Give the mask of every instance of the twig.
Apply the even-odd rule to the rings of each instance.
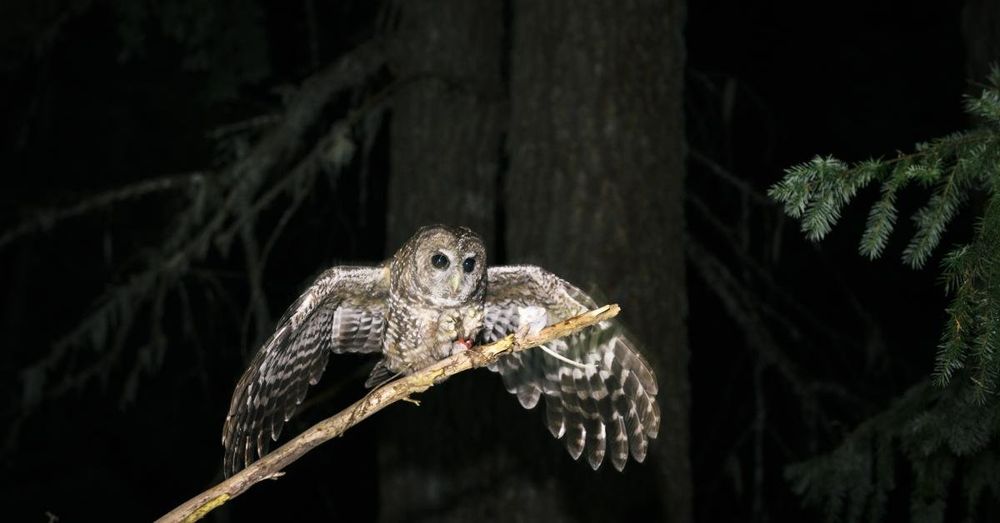
[[[343,55],[334,63],[308,78],[291,98],[279,121],[258,140],[247,155],[210,176],[201,172],[148,180],[95,196],[67,208],[50,211],[0,234],[0,249],[20,237],[46,228],[55,222],[87,213],[119,201],[198,183],[210,184],[224,195],[221,202],[212,202],[212,209],[204,219],[190,210],[194,204],[176,216],[172,234],[159,245],[141,270],[132,274],[125,283],[110,287],[91,313],[57,341],[55,347],[27,370],[42,379],[74,350],[98,327],[127,319],[148,303],[153,282],[165,277],[178,279],[189,272],[193,263],[204,258],[211,245],[224,246],[252,212],[254,216],[263,208],[262,199],[271,193],[275,199],[281,193],[273,190],[276,186],[289,191],[288,176],[271,184],[272,191],[259,198],[253,199],[268,183],[268,176],[283,169],[289,163],[303,154],[305,147],[311,143],[310,133],[325,114],[324,110],[337,95],[362,85],[384,65],[384,55],[379,42],[362,45]],[[106,373],[121,360],[104,358],[95,365],[95,372],[68,378],[82,384],[98,373]],[[241,206],[249,199],[249,210]],[[46,397],[55,395],[51,390],[46,390]]]
[[[241,494],[260,481],[280,477],[283,469],[317,446],[344,433],[353,426],[389,405],[401,400],[414,401],[410,396],[423,392],[452,375],[471,369],[489,365],[505,354],[524,350],[541,345],[617,316],[620,310],[618,304],[610,304],[547,327],[535,334],[519,338],[511,335],[490,344],[463,351],[413,374],[388,383],[337,414],[320,422],[240,472],[215,486],[195,496],[159,519],[160,523],[196,521],[220,505]]]
[[[777,342],[769,331],[753,306],[754,300],[742,287],[737,280],[722,264],[699,244],[690,238],[686,238],[685,250],[692,267],[700,274],[706,283],[715,293],[729,314],[737,323],[742,330],[750,346],[756,349],[765,362],[778,370],[780,375],[790,384],[802,403],[806,414],[814,415],[820,411],[817,400],[811,392],[809,385],[810,381],[804,377],[797,365],[785,354],[780,350]]]
[[[244,342],[247,338],[247,332],[252,317],[254,326],[253,346],[257,344],[262,336],[266,335],[266,330],[271,323],[271,316],[263,288],[263,276],[264,264],[260,254],[260,248],[254,230],[256,220],[252,219],[243,220],[239,229],[246,267],[248,281],[250,285],[251,297],[247,305],[244,323]]]
[[[258,131],[264,128],[279,124],[281,120],[281,115],[277,113],[267,113],[254,116],[250,118],[223,125],[206,132],[205,136],[216,141],[230,135],[244,133],[250,131]]]
[[[767,197],[767,196],[708,156],[695,148],[692,148],[687,151],[691,159],[707,168],[709,173],[713,174],[723,181],[727,182],[752,200],[757,204],[767,207],[772,207],[776,206],[776,202]]]
[[[94,195],[66,207],[50,209],[37,212],[34,216],[23,221],[0,235],[0,249],[23,236],[50,229],[59,222],[95,211],[119,202],[136,199],[154,193],[187,188],[195,184],[203,182],[211,173],[201,171],[159,177],[145,180]]]
[[[835,328],[824,322],[808,311],[809,309],[774,280],[775,269],[767,269],[742,249],[734,248],[729,251],[736,256],[738,262],[745,268],[749,268],[770,293],[786,303],[788,310],[797,311],[803,321],[795,320],[779,312],[765,303],[758,300],[761,310],[764,314],[781,323],[783,328],[794,337],[800,337],[798,325],[802,323],[810,324],[825,335],[842,343],[853,343]],[[734,235],[732,229],[721,220],[709,207],[705,202],[692,192],[688,192],[685,196],[685,201],[705,219],[707,223],[723,237],[726,245],[737,246],[741,241]],[[775,235],[780,234],[781,228],[775,227]]]

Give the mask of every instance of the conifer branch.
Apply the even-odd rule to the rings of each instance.
[[[956,372],[966,368],[980,402],[1000,388],[1000,296],[1000,270],[994,269],[1000,256],[1000,236],[993,233],[1000,224],[1000,75],[1000,69],[994,69],[989,84],[978,97],[967,98],[966,110],[984,123],[976,128],[951,134],[916,146],[915,151],[890,160],[870,160],[850,166],[836,159],[819,157],[788,169],[784,178],[770,188],[769,195],[783,204],[787,214],[800,220],[802,230],[810,240],[821,240],[839,219],[842,207],[854,198],[858,190],[874,181],[882,182],[881,197],[871,207],[859,247],[860,254],[872,259],[882,254],[897,221],[896,199],[901,188],[913,183],[929,188],[931,193],[926,204],[912,215],[913,233],[902,253],[902,262],[914,269],[923,267],[941,242],[944,234],[963,205],[975,196],[985,195],[987,204],[983,208],[981,221],[970,244],[957,246],[943,257],[943,275],[953,299],[947,311],[950,316],[942,337],[934,372],[937,383],[945,386]]]
[[[153,194],[168,191],[188,189],[203,182],[210,172],[195,172],[157,177],[130,184],[90,196],[71,205],[40,211],[0,234],[0,249],[25,236],[48,230],[64,220],[81,216],[106,208],[116,203],[134,200]]]
[[[529,349],[569,335],[617,316],[620,310],[618,304],[611,304],[584,313],[547,327],[537,333],[524,336],[510,335],[493,343],[458,353],[418,372],[393,381],[372,391],[363,398],[337,414],[318,423],[233,476],[192,498],[159,519],[157,523],[189,522],[196,521],[227,501],[238,496],[260,481],[281,477],[286,467],[319,445],[344,433],[350,428],[391,404],[403,400],[416,402],[410,396],[423,392],[453,375],[474,368],[487,366],[506,354]]]
[[[112,336],[123,340],[141,309],[154,306],[159,291],[174,292],[182,280],[214,248],[225,256],[234,240],[243,241],[250,271],[258,327],[267,314],[262,305],[259,277],[265,262],[260,249],[247,243],[254,240],[252,227],[259,213],[284,194],[295,200],[303,197],[324,165],[337,173],[353,156],[351,128],[364,117],[385,107],[385,92],[368,98],[314,142],[314,132],[321,129],[326,108],[342,93],[361,88],[384,65],[384,54],[378,42],[360,46],[305,80],[290,98],[279,120],[272,122],[250,149],[211,176],[195,173],[176,178],[154,179],[102,194],[74,206],[23,224],[0,236],[0,248],[19,237],[43,228],[55,219],[71,218],[121,201],[181,186],[188,187],[187,199],[172,221],[162,240],[144,255],[141,268],[108,289],[85,318],[55,342],[51,350],[22,371],[22,406],[31,407],[46,394],[74,389],[99,376],[107,376],[112,368],[121,367],[123,358],[104,357],[82,372],[53,372],[81,347],[90,346],[101,351]],[[151,343],[138,349],[134,364],[158,366],[158,345]],[[47,386],[57,373],[61,384]]]
[[[914,474],[909,511],[913,520],[944,521],[947,506],[954,501],[964,504],[967,520],[976,520],[980,500],[989,489],[994,497],[1000,490],[994,469],[999,459],[994,447],[1000,428],[997,392],[1000,388],[1000,69],[994,68],[988,85],[978,97],[966,99],[966,110],[979,124],[976,128],[955,133],[916,146],[915,152],[889,160],[873,160],[850,166],[831,158],[818,158],[787,170],[785,178],[771,188],[769,195],[783,203],[788,214],[801,220],[802,229],[811,240],[821,239],[839,218],[840,207],[868,182],[882,182],[881,198],[871,208],[859,248],[861,254],[873,259],[881,255],[896,223],[898,190],[913,183],[931,191],[927,203],[912,215],[914,232],[903,252],[902,262],[913,268],[923,267],[964,203],[975,200],[979,219],[970,241],[944,254],[941,273],[947,293],[952,295],[932,377],[912,387],[888,408],[859,425],[833,451],[786,468],[786,477],[806,504],[820,508],[830,521],[884,520],[890,493],[896,488],[897,460],[902,460]],[[960,483],[965,495],[956,500],[956,482]],[[948,513],[959,514],[962,509],[947,508]]]

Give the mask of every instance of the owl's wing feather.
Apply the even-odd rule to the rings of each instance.
[[[294,415],[310,386],[318,382],[325,368],[329,354],[346,352],[371,353],[380,351],[385,319],[385,301],[388,291],[385,267],[335,267],[324,272],[288,309],[279,321],[276,331],[255,355],[236,387],[223,430],[224,468],[228,476],[266,454],[271,440],[277,440],[284,423]]]
[[[507,390],[516,396],[524,408],[533,408],[543,395],[546,401],[546,423],[553,436],[563,440],[571,456],[576,459],[585,454],[590,465],[596,470],[607,456],[617,470],[622,470],[630,453],[638,463],[645,459],[649,439],[657,437],[660,415],[656,402],[657,386],[655,375],[632,341],[615,321],[606,321],[595,327],[549,343],[548,348],[584,366],[573,366],[539,350],[522,351],[502,357],[490,369],[501,374]],[[581,290],[543,269],[532,266],[506,266],[489,268],[483,335],[488,343],[516,331],[531,320],[523,317],[528,309],[540,307],[546,312],[546,324],[558,322],[596,307],[594,301]]]

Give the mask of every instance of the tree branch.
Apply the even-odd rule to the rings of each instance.
[[[159,519],[158,523],[196,521],[227,501],[241,494],[260,481],[280,477],[283,469],[317,446],[344,433],[348,429],[389,405],[401,400],[410,400],[411,395],[423,392],[457,373],[491,364],[505,354],[525,350],[571,334],[616,316],[620,310],[618,304],[610,304],[549,326],[536,333],[521,337],[510,335],[493,343],[456,354],[418,372],[391,382],[372,391],[362,399],[335,415],[322,421],[225,481],[197,495]]]
[[[170,292],[214,246],[225,257],[235,235],[250,221],[283,193],[302,198],[295,191],[304,191],[309,177],[319,173],[325,139],[315,142],[315,133],[329,116],[327,109],[345,93],[358,92],[383,68],[385,60],[381,41],[374,41],[359,46],[343,55],[329,66],[307,78],[289,99],[280,116],[246,153],[215,172],[199,172],[147,180],[88,198],[70,207],[48,211],[7,231],[0,231],[0,250],[17,239],[45,228],[59,221],[86,214],[119,202],[173,189],[196,189],[173,217],[159,244],[140,250],[142,263],[121,282],[110,286],[96,302],[93,309],[68,332],[57,340],[52,349],[21,372],[25,383],[20,415],[40,400],[77,388],[97,376],[103,376],[123,365],[122,358],[101,358],[84,372],[62,373],[59,377],[64,386],[58,389],[42,386],[60,364],[79,354],[84,345],[101,350],[106,334],[113,331],[124,338],[132,334],[128,331],[110,326],[121,324],[130,325],[134,317],[148,306],[158,283],[163,280],[171,282]],[[390,90],[386,87],[334,124],[329,136],[336,131],[350,136],[346,127],[363,119],[365,110],[381,111]],[[286,170],[298,160],[291,173]],[[259,288],[251,276],[251,286]]]
[[[66,207],[49,209],[36,212],[33,217],[26,219],[0,234],[0,250],[23,236],[50,229],[59,222],[70,218],[74,218],[109,206],[122,201],[132,200],[155,193],[188,188],[197,183],[203,183],[211,173],[204,171],[195,172],[151,178],[91,196]]]

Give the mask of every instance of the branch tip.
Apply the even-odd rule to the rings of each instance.
[[[424,391],[454,374],[493,363],[505,354],[530,349],[571,334],[615,317],[620,311],[618,304],[609,304],[546,327],[537,333],[520,339],[512,334],[492,343],[460,352],[415,373],[399,378],[371,391],[346,409],[316,424],[238,473],[215,486],[197,495],[156,521],[163,523],[188,522],[197,521],[220,505],[244,492],[257,483],[266,479],[277,479],[284,475],[283,469],[317,446],[344,433],[350,428],[389,405],[399,401],[405,401],[419,406],[420,402],[410,396]]]

